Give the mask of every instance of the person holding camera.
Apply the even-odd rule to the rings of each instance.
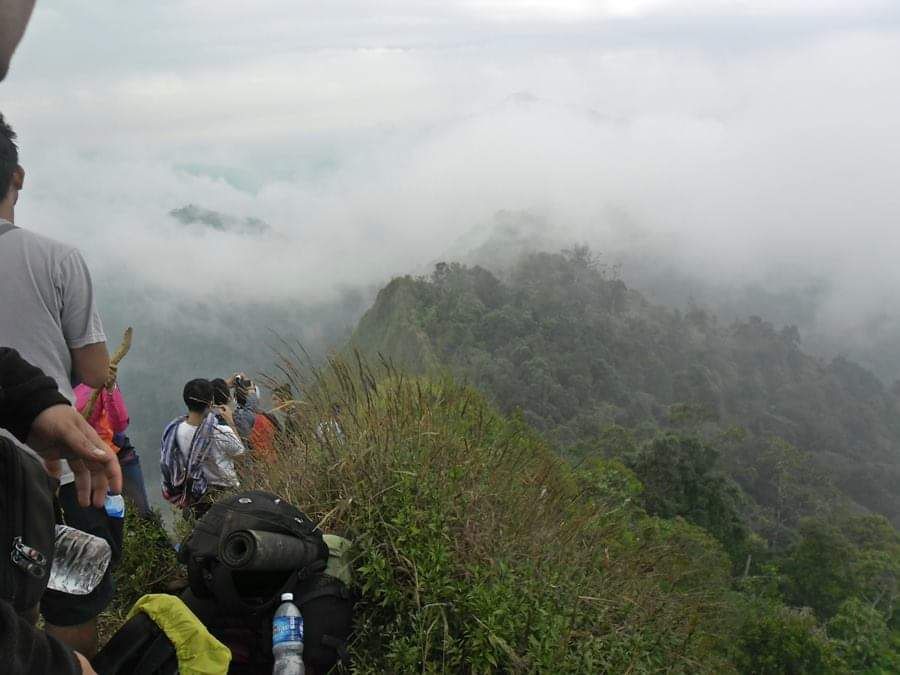
[[[258,389],[251,379],[243,373],[236,373],[227,381],[233,389],[235,402],[234,417],[237,431],[243,440],[248,439],[253,428],[256,414],[255,409],[258,405],[259,398]]]
[[[236,431],[233,414],[227,405],[215,405],[216,391],[210,380],[199,378],[187,382],[183,390],[183,398],[188,413],[170,422],[163,434],[161,449],[162,492],[167,501],[182,509],[186,519],[199,519],[211,506],[217,492],[239,487],[240,483],[234,467],[233,458],[245,452],[245,447]]]

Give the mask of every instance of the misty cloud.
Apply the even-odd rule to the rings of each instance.
[[[900,13],[889,2],[762,2],[725,10],[720,2],[686,1],[381,3],[215,2],[196,0],[126,8],[109,2],[41,3],[0,97],[0,108],[19,131],[28,178],[19,213],[20,224],[79,244],[97,271],[127,269],[133,283],[199,296],[217,293],[319,302],[350,285],[372,284],[439,258],[503,210],[530,210],[543,216],[560,242],[587,241],[600,250],[619,250],[629,241],[709,278],[801,284],[827,276],[832,292],[822,320],[847,322],[890,311],[900,286],[897,177],[900,173]],[[271,237],[183,228],[168,213],[193,203],[231,217],[260,219],[271,227]],[[242,276],[222,272],[247,267]]]

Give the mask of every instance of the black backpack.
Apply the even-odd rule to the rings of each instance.
[[[0,537],[0,597],[10,602],[18,612],[24,612],[37,606],[47,586],[54,550],[57,513],[54,503],[56,480],[48,476],[41,462],[32,454],[5,438],[0,438],[0,480],[3,486],[0,490],[0,522],[2,526]]]
[[[327,673],[337,665],[348,665],[346,645],[352,630],[353,601],[350,590],[343,581],[326,573],[330,551],[320,530],[304,513],[275,495],[258,490],[227,497],[215,503],[199,521],[180,549],[179,559],[187,565],[190,588],[181,596],[212,634],[232,650],[233,658],[230,673],[271,673],[273,660],[271,652],[272,620],[283,593],[291,592],[304,618],[304,661],[318,672]]]

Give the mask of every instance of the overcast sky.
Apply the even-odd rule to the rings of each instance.
[[[628,213],[643,241],[712,276],[790,280],[823,273],[838,281],[833,312],[893,311],[900,284],[900,3],[889,0],[608,0],[416,0],[394,1],[208,0],[123,3],[116,0],[41,0],[0,96],[0,108],[20,134],[22,161],[29,173],[18,216],[20,224],[79,244],[100,275],[115,271],[138,283],[163,285],[185,293],[203,293],[212,286],[279,297],[322,298],[339,285],[371,282],[416,269],[451,249],[460,235],[487,226],[498,209],[538,211],[571,236],[603,249],[624,234],[610,225],[610,210]],[[261,238],[185,232],[166,212],[188,203],[269,222],[275,234]],[[253,271],[242,280],[229,273],[243,262]]]

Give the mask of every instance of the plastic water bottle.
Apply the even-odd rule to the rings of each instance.
[[[87,595],[99,585],[109,565],[112,553],[110,546],[104,539],[65,525],[56,525],[55,549],[48,584],[50,589],[73,595]]]
[[[293,593],[284,593],[281,597],[282,602],[275,614],[273,621],[273,653],[275,660],[273,675],[304,675],[303,649],[304,629],[303,618],[298,608],[293,602]]]
[[[108,517],[116,519],[124,519],[125,513],[125,504],[123,496],[120,494],[115,494],[109,493],[106,497],[104,505],[105,510]]]

